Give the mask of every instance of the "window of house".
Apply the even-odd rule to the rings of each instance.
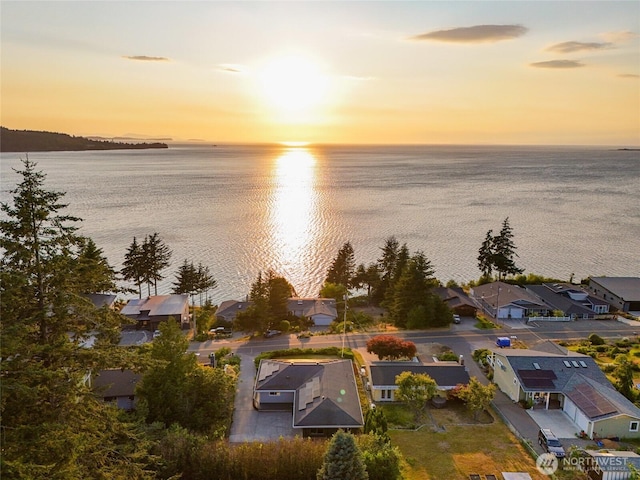
[[[639,428],[639,424],[640,422],[636,421],[632,421],[631,423],[630,421],[630,426],[629,431],[633,432],[637,432]]]

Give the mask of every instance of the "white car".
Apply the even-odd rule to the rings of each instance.
[[[458,324],[462,323],[461,322],[461,319],[459,315],[455,314],[453,316],[453,323]]]
[[[155,330],[153,333],[153,339],[154,339],[160,336],[161,334],[160,330]]]

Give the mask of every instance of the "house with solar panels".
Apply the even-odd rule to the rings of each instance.
[[[593,359],[589,356],[570,351],[547,340],[533,349],[495,349],[488,359],[494,370],[493,380],[504,393],[515,402],[531,400],[535,409],[561,409],[576,428],[576,433],[584,431],[589,438],[640,438],[640,409],[617,391]]]
[[[364,421],[351,360],[334,360],[320,361],[298,360],[279,360],[263,359],[260,363],[255,381],[253,401],[255,408],[260,411],[292,411],[292,427],[301,432],[303,436],[330,436],[339,429],[347,430],[358,429],[364,426]]]
[[[188,299],[190,297],[186,294],[173,294],[171,295],[162,295],[152,296],[145,298],[132,299],[123,307],[120,313],[130,318],[136,322],[136,328],[153,331],[157,329],[160,323],[167,321],[172,317],[183,328],[188,328],[190,320]]]

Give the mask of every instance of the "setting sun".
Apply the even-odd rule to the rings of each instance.
[[[327,101],[329,82],[327,75],[323,73],[317,64],[309,58],[299,55],[289,55],[276,58],[268,62],[259,72],[258,77],[261,91],[270,106],[278,113],[287,116],[297,116],[302,117],[312,114]]]

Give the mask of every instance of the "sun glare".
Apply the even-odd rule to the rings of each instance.
[[[268,62],[259,72],[259,81],[262,93],[269,104],[279,113],[286,115],[304,115],[311,114],[313,110],[325,104],[329,85],[329,79],[321,70],[316,62],[304,56],[298,55],[288,55],[276,58]]]

